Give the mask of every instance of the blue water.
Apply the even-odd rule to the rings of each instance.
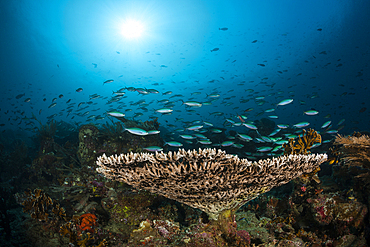
[[[124,150],[145,150],[149,145],[160,145],[165,151],[179,149],[163,142],[178,141],[187,149],[213,146],[251,160],[282,155],[281,143],[287,141],[291,133],[300,134],[303,129],[293,126],[302,122],[321,133],[324,144],[311,152],[330,154],[329,149],[337,133],[347,135],[357,131],[368,133],[370,124],[370,0],[224,0],[10,0],[0,0],[0,157],[1,163],[0,238],[1,246],[36,241],[31,223],[24,224],[19,201],[25,189],[42,188],[48,192],[53,190],[56,181],[65,185],[70,181],[87,181],[84,191],[90,191],[93,183],[102,181],[93,168],[86,174],[73,172],[80,167],[82,172],[86,165],[79,154],[89,148],[89,154],[99,155],[121,149],[118,138],[109,143],[109,134],[96,141],[94,150],[85,144],[78,147],[78,130],[85,124],[93,124],[101,128],[119,120],[106,114],[111,111],[120,111],[128,119],[142,122],[158,118],[160,137],[152,144],[150,138],[124,140]],[[360,171],[333,169],[326,164],[320,167],[325,197],[341,195],[347,197],[346,202],[365,202],[366,187],[353,182]],[[307,205],[301,204],[305,207],[301,225],[324,239],[338,239],[347,223],[335,225],[335,233],[324,226],[318,228],[305,226]],[[134,39],[126,37],[121,27],[129,20],[140,22],[144,32]],[[54,138],[37,138],[41,126],[48,126],[52,120],[56,121],[58,129]],[[76,213],[71,202],[64,194],[60,204],[66,208],[69,216]],[[347,231],[364,237],[369,228],[365,217],[365,225]],[[298,203],[305,190],[297,183],[294,194]],[[201,103],[202,107],[187,107],[183,102],[194,101]],[[110,102],[118,90],[125,93],[118,101]],[[172,110],[171,114],[162,114],[155,111],[164,107]],[[278,125],[290,126],[271,137],[270,133],[279,129]],[[302,200],[312,194],[317,185],[307,184],[311,194],[305,194]],[[202,125],[199,131],[187,130],[192,125]],[[125,197],[133,194],[119,188],[118,192]],[[327,177],[331,175],[338,185],[333,187]],[[294,101],[285,105],[277,105],[286,98]],[[314,109],[318,114],[310,116],[303,112]],[[191,143],[179,135],[193,135]],[[158,90],[145,96],[138,91]],[[158,102],[165,99],[172,103],[172,107]],[[287,215],[288,210],[283,211],[289,222],[293,214]],[[212,133],[212,127],[220,130],[222,134]],[[209,140],[201,139],[199,134],[204,134]],[[71,173],[66,172],[64,167],[71,167]],[[279,189],[282,194],[291,189]],[[99,213],[102,219],[109,216]],[[249,128],[255,124],[258,130]],[[328,127],[321,127],[329,121]],[[72,127],[67,131],[64,126]]]
[[[276,1],[143,1],[60,1],[32,0],[18,1],[0,1],[1,34],[0,38],[1,52],[1,124],[0,131],[11,129],[32,134],[39,125],[32,117],[32,113],[44,124],[50,119],[61,120],[80,126],[86,123],[103,124],[110,120],[106,112],[112,110],[123,111],[128,119],[136,113],[143,113],[137,120],[145,121],[157,116],[159,123],[170,131],[176,129],[165,125],[172,124],[179,128],[187,127],[185,121],[209,121],[216,127],[224,127],[225,117],[238,121],[237,115],[243,115],[253,122],[269,115],[277,115],[279,119],[272,119],[275,123],[292,125],[304,121],[308,121],[313,129],[320,130],[323,123],[330,120],[334,131],[340,119],[346,119],[339,133],[348,134],[369,129],[369,106],[370,19],[370,2],[366,0],[298,1],[294,0]],[[145,29],[141,37],[126,39],[121,32],[122,23],[128,19],[140,21]],[[125,91],[125,96],[118,102],[108,104],[113,92],[126,87],[157,89],[159,94],[142,95],[137,92]],[[156,100],[167,99],[176,102],[171,115],[162,115],[154,111],[164,106]],[[184,101],[213,102],[198,108],[186,108],[179,99]],[[130,105],[140,100],[146,100],[148,111],[144,111],[137,105]],[[282,99],[293,98],[293,103],[285,106],[276,106]],[[312,109],[319,111],[319,115],[307,116],[303,112]],[[221,94],[215,101],[206,94]],[[235,127],[238,132],[247,132],[247,127]],[[275,112],[259,114],[270,108],[276,108]],[[212,116],[211,112],[222,112],[225,116]],[[102,97],[90,100],[89,95],[97,94]],[[97,121],[92,115],[105,117]],[[161,95],[167,91],[172,91],[172,95]],[[115,81],[108,84],[102,82],[111,79]],[[180,93],[183,97],[169,98]],[[254,99],[263,96],[264,102]],[[48,108],[52,103],[57,103],[54,107]],[[194,91],[202,94],[191,95]],[[16,100],[21,93],[25,95]],[[75,91],[82,87],[82,92]],[[225,27],[229,30],[218,30]],[[254,109],[245,113],[248,108]],[[85,116],[79,116],[88,111]]]

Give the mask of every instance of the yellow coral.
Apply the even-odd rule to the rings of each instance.
[[[291,138],[287,144],[283,144],[284,149],[284,153],[285,155],[290,154],[308,154],[310,153],[309,149],[316,143],[321,143],[322,139],[321,140],[321,135],[316,132],[315,130],[311,129],[307,130],[309,131],[304,130],[302,136],[297,139],[297,144],[294,139]]]

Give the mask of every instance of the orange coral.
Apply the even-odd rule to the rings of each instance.
[[[289,139],[289,141],[287,144],[283,144],[284,150],[284,154],[308,154],[310,153],[309,149],[316,143],[321,143],[321,135],[312,129],[307,130],[309,131],[304,130],[302,136],[297,139],[297,144],[294,139]]]
[[[61,226],[59,231],[62,236],[69,236],[69,242],[77,246],[83,247],[87,247],[88,241],[96,239],[91,235],[95,231],[91,228],[97,224],[96,222],[97,218],[94,214],[88,213],[78,216],[74,215],[70,222],[65,223]],[[100,243],[100,244],[94,247],[102,247],[107,245],[107,242],[104,238]],[[82,231],[87,231],[87,233],[82,234]]]
[[[87,213],[80,216],[80,222],[81,222],[78,226],[81,232],[82,231],[87,231],[92,233],[95,231],[90,227],[96,226],[97,224],[96,219],[97,221],[97,217],[93,214],[89,213]]]

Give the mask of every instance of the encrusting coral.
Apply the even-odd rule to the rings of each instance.
[[[207,213],[211,219],[220,221],[231,216],[237,209],[249,201],[277,186],[287,183],[291,180],[303,174],[312,172],[327,159],[326,154],[290,155],[253,162],[228,154],[221,150],[209,149],[186,151],[181,148],[178,152],[158,153],[153,154],[145,153],[133,153],[110,156],[100,156],[96,162],[98,166],[97,171],[104,174],[108,178],[129,184],[136,188],[150,191],[199,209]]]

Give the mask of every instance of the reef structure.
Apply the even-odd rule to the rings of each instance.
[[[181,149],[177,152],[158,152],[154,154],[144,153],[131,153],[112,156],[108,157],[104,154],[97,159],[97,172],[104,174],[107,178],[126,183],[138,189],[143,189],[169,198],[206,212],[210,219],[221,222],[231,217],[236,210],[249,201],[277,186],[284,184],[297,177],[313,171],[328,158],[326,154],[293,155],[287,155],[275,158],[251,162],[246,159],[241,159],[222,150],[211,149],[187,150]]]

